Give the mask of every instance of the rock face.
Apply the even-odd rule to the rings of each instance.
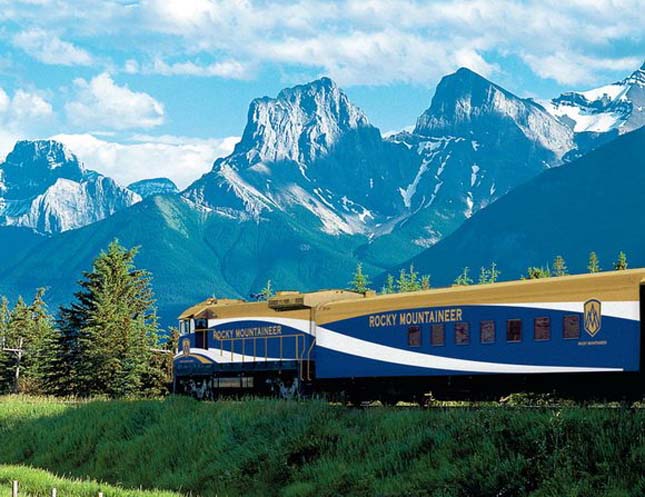
[[[645,62],[640,68],[623,80],[587,91],[573,91],[565,93],[547,102],[542,102],[546,110],[568,125],[577,133],[605,133],[615,130],[622,134],[639,128],[645,125]]]
[[[29,227],[41,233],[51,234],[78,228],[102,219],[141,200],[139,195],[119,185],[113,180],[93,171],[85,169],[76,156],[60,143],[52,140],[39,140],[35,141],[19,141],[0,167],[0,226]]]
[[[564,256],[571,273],[586,272],[589,253],[594,250],[600,258],[602,270],[609,270],[619,251],[625,251],[629,258],[630,267],[642,267],[645,263],[645,219],[641,214],[642,186],[645,182],[645,170],[642,166],[643,145],[645,141],[645,127],[618,137],[617,139],[564,166],[547,171],[519,187],[463,224],[455,233],[413,258],[416,267],[432,273],[433,281],[440,285],[450,284],[465,265],[476,275],[480,267],[496,262],[505,280],[515,279],[526,273],[527,266],[544,266],[551,263],[558,254]]]
[[[166,195],[179,193],[179,190],[173,181],[167,178],[155,178],[151,179],[145,179],[130,184],[127,188],[132,191],[145,198],[157,195]]]
[[[216,161],[212,170],[184,191],[184,196],[201,206],[224,215],[259,221],[263,213],[277,210],[316,220],[323,232],[331,234],[371,234],[380,222],[398,214],[403,207],[396,187],[404,182],[410,167],[410,156],[402,147],[382,140],[379,130],[370,125],[366,117],[329,78],[323,78],[310,83],[281,91],[275,99],[264,97],[253,101],[249,108],[247,124],[241,139],[230,156]]]

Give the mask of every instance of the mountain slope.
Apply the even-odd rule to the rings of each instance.
[[[645,219],[642,215],[642,189],[645,184],[645,169],[643,163],[645,128],[624,135],[570,164],[544,172],[536,178],[520,186],[469,220],[453,234],[411,260],[418,270],[432,273],[434,283],[440,285],[450,284],[463,266],[470,266],[475,274],[480,266],[496,261],[505,280],[519,277],[529,265],[546,265],[557,255],[563,255],[572,271],[585,272],[589,251],[596,251],[600,257],[603,268],[608,269],[620,250],[626,251],[633,266],[645,266]]]
[[[90,170],[85,169],[76,156],[60,143],[52,140],[38,140],[36,141],[19,141],[4,162],[0,164],[0,226],[16,226],[32,228],[42,233],[54,233],[70,230],[95,222],[137,202],[142,198],[137,194],[119,185],[112,179]]]
[[[0,272],[1,289],[13,297],[20,293],[31,294],[35,286],[50,287],[49,300],[53,306],[69,301],[75,289],[75,283],[83,271],[89,269],[92,260],[114,237],[127,246],[141,246],[136,264],[152,272],[163,324],[173,324],[178,311],[210,295],[248,297],[250,293],[259,291],[269,278],[279,288],[314,289],[324,285],[345,287],[357,262],[350,254],[358,241],[354,237],[328,235],[301,224],[282,213],[267,213],[267,222],[259,223],[251,222],[241,223],[237,220],[196,209],[191,202],[179,196],[155,196],[147,199],[106,219],[80,229],[62,233],[38,243],[25,253],[20,262]],[[369,267],[372,274],[384,268]]]
[[[143,198],[145,198],[156,195],[160,195],[175,194],[179,193],[179,190],[173,181],[167,178],[153,178],[151,179],[145,179],[129,184],[127,188]]]
[[[645,124],[645,62],[640,68],[623,80],[587,91],[573,91],[565,93],[547,102],[542,102],[546,110],[566,123],[577,133],[587,132],[604,133],[615,130],[621,133],[626,133],[639,128]]]

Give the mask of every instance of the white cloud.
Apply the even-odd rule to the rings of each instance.
[[[632,71],[642,63],[642,59],[635,57],[627,57],[614,59],[606,58],[594,58],[574,53],[562,52],[557,54],[540,57],[530,54],[525,54],[521,57],[539,77],[552,79],[561,84],[569,85],[582,84],[592,84],[596,82],[596,72],[609,70]]]
[[[197,64],[191,61],[183,62],[178,62],[170,64],[158,58],[150,66],[145,66],[140,70],[144,73],[166,75],[166,76],[179,75],[202,76],[202,77],[217,76],[229,79],[246,79],[249,75],[249,68],[246,66],[234,60],[227,60],[206,65]],[[130,68],[130,71],[137,72],[138,66],[131,63],[135,61],[131,61],[129,67],[126,67],[126,73]]]
[[[68,42],[62,40],[58,37],[41,29],[36,28],[23,31],[15,35],[13,39],[14,45],[22,49],[28,54],[38,60],[47,64],[71,66],[78,65],[84,66],[92,64],[93,60],[91,55],[86,51]]]
[[[126,85],[122,86],[115,84],[110,75],[105,72],[93,78],[90,82],[80,78],[75,80],[74,84],[77,93],[75,99],[65,105],[65,109],[71,122],[79,126],[108,127],[113,129],[148,128],[160,125],[164,122],[164,108],[162,104],[146,93],[132,91]]]
[[[122,184],[126,185],[138,180],[155,177],[167,177],[173,180],[180,188],[184,188],[210,170],[215,159],[229,154],[240,137],[231,137],[220,139],[199,139],[164,135],[160,136],[136,135],[127,143],[120,143],[100,139],[91,134],[60,134],[51,137],[66,144],[87,166],[115,179]]]

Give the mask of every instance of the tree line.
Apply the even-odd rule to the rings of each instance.
[[[431,288],[429,274],[419,274],[412,263],[408,269],[401,269],[397,278],[388,273],[384,284],[381,289],[380,294],[387,294],[425,290]],[[453,281],[453,286],[465,286],[475,284],[486,284],[498,282],[501,273],[497,263],[493,262],[488,266],[480,267],[477,282],[471,277],[470,267],[465,266]],[[551,263],[543,266],[529,266],[524,274],[520,275],[520,279],[536,279],[565,276],[569,274],[567,264],[563,256],[557,255]],[[352,279],[348,284],[349,289],[361,293],[371,291],[369,277],[363,270],[362,264],[358,263],[352,275]],[[593,250],[588,257],[587,269],[589,273],[597,273],[602,271],[598,255]],[[628,262],[626,252],[620,251],[616,260],[611,264],[612,270],[628,270]]]
[[[96,257],[90,271],[84,272],[71,304],[60,307],[55,318],[49,311],[44,299],[45,289],[39,288],[29,304],[20,296],[12,308],[5,296],[0,301],[0,392],[8,392],[65,396],[96,396],[121,397],[147,395],[154,396],[167,392],[172,376],[172,358],[178,339],[178,332],[172,328],[169,338],[163,342],[159,327],[150,273],[135,266],[136,248],[126,249],[115,240]]]

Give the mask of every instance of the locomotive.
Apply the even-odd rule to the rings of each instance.
[[[643,395],[642,361],[644,356],[642,316],[645,308],[645,268],[580,275],[452,287],[385,295],[339,290],[324,290],[305,293],[284,291],[263,302],[211,298],[186,309],[179,318],[180,342],[174,361],[174,391],[212,400],[222,395],[273,395],[291,397],[314,394],[351,402],[419,400],[431,392],[435,397],[490,398],[514,392],[553,392],[580,397],[638,397]]]

